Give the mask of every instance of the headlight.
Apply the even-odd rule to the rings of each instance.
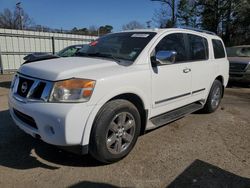
[[[95,81],[94,80],[82,79],[73,78],[68,80],[59,81],[55,83],[52,91],[50,97],[49,102],[85,102],[89,100],[91,96],[94,89],[95,83]]]

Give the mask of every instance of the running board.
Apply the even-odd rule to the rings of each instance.
[[[199,103],[193,103],[185,106],[171,111],[158,116],[154,117],[153,118],[149,120],[147,128],[147,130],[153,129],[166,124],[183,117],[188,114],[190,114],[203,108],[203,105]]]

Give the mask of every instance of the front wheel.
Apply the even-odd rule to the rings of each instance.
[[[91,133],[90,146],[90,154],[96,159],[102,162],[106,163],[110,163],[115,162],[121,159],[127,155],[133,148],[136,142],[139,135],[140,131],[141,122],[140,115],[136,107],[130,102],[122,99],[118,99],[109,102],[105,104],[98,114],[94,123],[93,128]]]
[[[201,110],[206,113],[211,113],[215,111],[219,106],[221,101],[223,89],[222,83],[218,80],[215,80],[212,86],[208,97],[205,105],[203,109]]]

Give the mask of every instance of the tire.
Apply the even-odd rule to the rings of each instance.
[[[216,111],[220,104],[222,96],[223,88],[222,83],[218,80],[216,80],[214,81],[212,86],[208,97],[205,105],[203,109],[202,108],[202,112],[207,113],[211,113],[215,111]]]
[[[89,151],[90,155],[99,161],[105,163],[112,163],[120,160],[126,156],[133,148],[135,144],[140,133],[141,121],[140,115],[136,107],[130,102],[126,100],[120,99],[116,99],[118,100],[113,100],[105,104],[98,113],[92,128],[90,139]]]

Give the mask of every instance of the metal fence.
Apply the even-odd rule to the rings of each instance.
[[[57,52],[66,47],[71,45],[78,44],[85,44],[98,38],[94,36],[89,36],[77,35],[57,33],[42,32],[30,31],[19,30],[1,29],[0,27],[0,65],[1,73],[14,71],[18,69],[23,62],[24,62],[23,57],[30,53],[39,52],[47,52],[52,53]]]

